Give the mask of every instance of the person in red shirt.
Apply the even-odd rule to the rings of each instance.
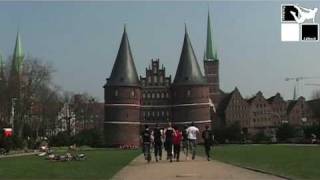
[[[180,152],[181,142],[183,138],[182,133],[176,125],[175,128],[174,126],[175,132],[173,137],[174,153],[174,157],[178,163],[179,160],[180,154]]]

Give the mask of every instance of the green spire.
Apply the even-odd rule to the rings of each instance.
[[[13,62],[15,65],[16,70],[19,72],[21,72],[24,58],[24,54],[21,43],[20,36],[19,32],[17,32],[16,40],[13,56]]]
[[[207,29],[207,37],[206,44],[205,59],[208,60],[217,60],[217,51],[214,47],[213,40],[212,41],[211,27],[210,14],[208,9]]]

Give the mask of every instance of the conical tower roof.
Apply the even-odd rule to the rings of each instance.
[[[140,86],[140,81],[139,81],[136,69],[132,55],[130,46],[126,30],[126,27],[124,27],[124,31],[122,37],[122,38],[116,59],[111,73],[110,77],[107,82],[107,85],[114,86]]]
[[[200,67],[197,60],[188,35],[187,29],[185,29],[185,33],[183,45],[181,54],[178,66],[173,84],[178,85],[192,85],[207,84],[207,83],[204,77],[201,72]]]

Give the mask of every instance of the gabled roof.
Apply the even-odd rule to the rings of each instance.
[[[274,102],[277,98],[281,98],[282,99],[281,95],[279,94],[281,93],[277,93],[273,96],[272,96],[266,100],[270,103]]]
[[[107,85],[114,86],[140,86],[140,82],[137,73],[136,69],[132,55],[130,46],[126,30],[124,26],[124,31],[122,37],[122,38],[116,59],[109,79],[107,81]]]
[[[296,100],[289,100],[288,103],[287,113],[290,113],[295,106],[299,101],[304,101],[305,99],[305,98],[301,96]]]
[[[228,105],[234,92],[235,91],[233,91],[229,93],[224,96],[221,100],[217,108],[217,112],[221,114],[222,112],[223,114]]]
[[[189,36],[187,30],[185,30],[185,34],[184,39],[182,50],[179,62],[174,80],[173,84],[176,85],[206,85],[207,83],[206,79],[205,78],[202,74],[200,68],[190,41]]]
[[[217,112],[223,113],[229,104],[232,97],[236,92],[239,92],[240,93],[238,89],[237,88],[236,86],[235,89],[231,92],[227,94],[226,92],[225,95],[220,102],[217,109]]]
[[[289,100],[288,103],[287,113],[290,113],[293,108],[294,108],[298,101],[299,100]]]

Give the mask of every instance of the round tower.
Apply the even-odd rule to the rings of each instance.
[[[193,121],[200,131],[204,130],[205,125],[211,126],[210,112],[209,91],[209,86],[205,78],[201,72],[200,68],[190,41],[189,36],[186,29],[181,55],[179,62],[174,81],[172,85],[173,105],[173,123],[180,125],[186,124],[188,125]]]
[[[104,87],[105,91],[105,115],[104,128],[105,142],[107,146],[132,145],[139,145],[140,119],[140,111],[141,87],[132,55],[128,38],[125,27],[124,30],[118,53],[110,76],[107,80],[107,82]]]

